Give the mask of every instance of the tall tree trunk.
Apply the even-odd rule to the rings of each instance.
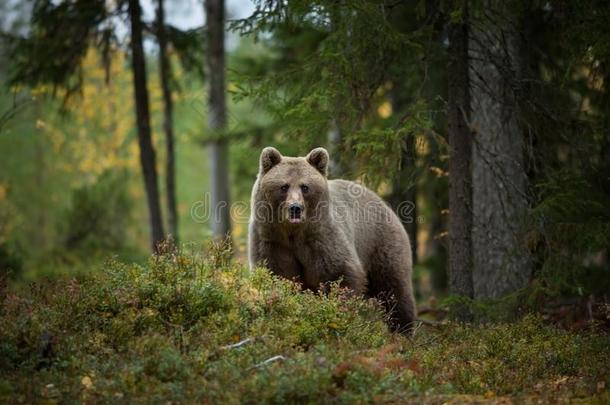
[[[155,152],[152,142],[151,136],[149,106],[145,61],[143,48],[142,33],[141,8],[138,0],[129,0],[129,12],[131,24],[131,35],[132,63],[134,90],[140,159],[149,210],[151,230],[151,242],[153,251],[157,251],[157,246],[164,238],[163,224],[160,207]]]
[[[415,171],[416,149],[416,141],[415,134],[409,134],[403,138],[401,153],[400,171],[397,176],[392,185],[392,193],[389,199],[392,206],[402,223],[408,234],[411,243],[412,259],[414,264],[417,260],[417,221]],[[402,83],[404,79],[395,77],[390,95],[391,100],[392,110],[395,114],[402,114],[405,108],[408,104],[408,97],[410,94]]]
[[[344,168],[341,162],[341,153],[342,133],[337,120],[333,118],[330,123],[327,135],[328,141],[330,161],[329,164],[329,169],[330,175],[334,178],[340,178],[344,176],[345,172]]]
[[[169,80],[171,75],[171,70],[167,53],[167,42],[165,29],[164,0],[158,0],[157,17],[157,22],[158,28],[157,37],[159,45],[159,77],[162,90],[164,105],[164,110],[163,127],[166,137],[166,196],[167,202],[169,231],[173,238],[175,243],[178,243],[178,220],[175,178],[175,156],[174,143],[173,120],[173,103]]]
[[[520,233],[522,222],[527,206],[527,177],[524,165],[524,149],[523,129],[520,121],[515,91],[520,67],[516,22],[508,8],[508,3],[494,0],[489,2],[483,14],[476,17],[469,43],[473,60],[470,71],[473,101],[472,106],[472,124],[475,129],[473,153],[473,262],[474,292],[476,298],[498,298],[524,287],[529,280],[531,272],[530,259],[520,243]]]
[[[224,0],[206,0],[205,4],[207,23],[207,75],[209,86],[209,92],[208,103],[209,107],[208,120],[208,128],[214,136],[214,140],[210,144],[210,200],[212,212],[212,231],[215,238],[228,236],[231,230],[229,198],[228,149],[228,143],[223,133],[226,125],[225,76],[224,23]]]
[[[417,232],[416,187],[413,174],[416,156],[415,151],[415,136],[412,134],[404,138],[404,142],[401,153],[401,165],[398,177],[393,183],[392,188],[391,203],[404,227],[409,237],[411,243],[412,259],[414,264],[417,259]]]
[[[342,163],[342,147],[343,135],[339,120],[337,116],[330,119],[327,135],[328,150],[330,159],[329,166],[329,174],[334,178],[342,178],[346,173],[345,167]],[[342,0],[339,0],[332,4],[330,8],[330,19],[331,31],[337,31],[339,22],[340,22]],[[341,101],[337,96],[334,102],[338,107]],[[338,108],[334,111],[340,111],[340,109]]]
[[[472,253],[472,241],[471,237],[472,221],[471,157],[472,141],[468,120],[470,112],[469,68],[468,45],[469,30],[468,19],[468,5],[465,1],[462,10],[462,21],[452,23],[449,30],[448,93],[448,134],[450,151],[449,170],[449,290],[451,294],[473,298]],[[465,321],[469,319],[470,315],[466,308],[458,308],[456,315],[458,319]]]

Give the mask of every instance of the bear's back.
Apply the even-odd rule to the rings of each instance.
[[[351,181],[337,179],[328,181],[332,220],[342,231],[348,240],[353,241],[355,249],[363,265],[369,267],[377,252],[384,249],[387,244],[395,244],[403,247],[406,251],[410,251],[410,244],[406,233],[399,219],[389,206],[374,192],[363,186]]]

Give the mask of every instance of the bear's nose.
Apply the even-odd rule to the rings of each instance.
[[[291,203],[288,208],[290,216],[293,218],[299,218],[303,209],[303,208],[302,204],[296,203]]]

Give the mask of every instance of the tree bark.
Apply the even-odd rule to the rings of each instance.
[[[342,133],[337,120],[333,118],[330,123],[327,135],[328,141],[330,161],[329,164],[329,173],[332,178],[341,178],[345,175],[345,171],[341,162],[341,155]]]
[[[207,76],[209,84],[208,105],[208,129],[214,136],[210,146],[210,200],[212,212],[212,228],[213,236],[217,238],[229,236],[231,230],[229,196],[228,151],[228,143],[223,133],[226,126],[225,73],[224,24],[225,15],[224,0],[206,0],[205,4],[207,23]]]
[[[473,179],[473,269],[475,298],[498,298],[524,287],[529,281],[531,270],[530,260],[520,241],[520,232],[523,218],[527,208],[527,178],[524,162],[524,148],[523,129],[519,117],[517,98],[515,93],[520,67],[516,22],[508,8],[508,4],[497,0],[492,0],[476,18],[469,42],[470,50],[473,60],[470,70],[473,100],[472,107],[472,125],[476,132],[474,138],[472,175]]]
[[[400,220],[409,236],[413,263],[417,261],[417,232],[416,185],[413,181],[413,173],[415,166],[416,153],[415,152],[415,136],[413,134],[404,138],[404,143],[401,154],[401,168],[397,178],[392,185],[392,196],[391,194],[392,205],[396,211]]]
[[[163,96],[164,108],[163,128],[166,136],[166,193],[168,216],[169,231],[173,239],[174,243],[178,244],[178,219],[175,177],[175,156],[173,124],[173,103],[169,80],[170,80],[171,70],[167,53],[167,41],[165,27],[164,0],[158,0],[157,17],[157,21],[158,27],[157,36],[159,47],[159,78]]]
[[[151,230],[151,243],[153,251],[157,251],[158,243],[164,239],[163,223],[160,207],[157,175],[155,150],[152,143],[150,124],[149,102],[146,81],[146,68],[143,48],[142,33],[141,8],[138,0],[129,0],[129,13],[131,24],[132,65],[138,136],[140,159],[148,204]]]
[[[472,298],[473,294],[472,259],[472,241],[471,237],[472,221],[471,157],[472,141],[471,133],[468,123],[470,112],[470,104],[468,38],[469,34],[467,1],[462,9],[462,21],[451,23],[449,30],[448,93],[448,134],[450,151],[449,170],[449,290],[451,294]],[[469,320],[470,316],[469,311],[463,306],[456,311],[456,317],[463,321]]]
[[[413,263],[417,262],[417,231],[416,188],[415,179],[416,141],[415,134],[409,134],[403,138],[401,147],[400,170],[397,177],[393,182],[392,187],[392,192],[390,196],[389,201],[402,223],[409,237],[411,246]],[[402,83],[404,78],[394,78],[390,96],[393,114],[402,114],[409,101],[409,96],[411,95]]]
[[[340,106],[341,101],[339,97],[335,96],[334,105],[335,103],[335,115],[330,119],[327,134],[328,149],[330,161],[329,162],[329,175],[333,178],[343,178],[346,174],[346,169],[342,157],[343,150],[342,146],[343,138],[343,131],[342,131],[340,118],[336,115],[338,111],[341,111]],[[342,1],[338,0],[330,5],[330,28],[332,32],[338,31],[341,15],[341,11]]]

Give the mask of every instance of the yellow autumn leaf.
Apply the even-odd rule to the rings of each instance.
[[[385,101],[378,107],[377,111],[379,116],[384,119],[389,117],[392,113],[392,106],[390,102],[389,101]]]
[[[239,89],[237,85],[233,82],[229,82],[227,86],[228,92],[237,92]]]
[[[93,383],[91,378],[88,376],[84,376],[81,380],[81,384],[87,389],[91,389],[93,387]]]

